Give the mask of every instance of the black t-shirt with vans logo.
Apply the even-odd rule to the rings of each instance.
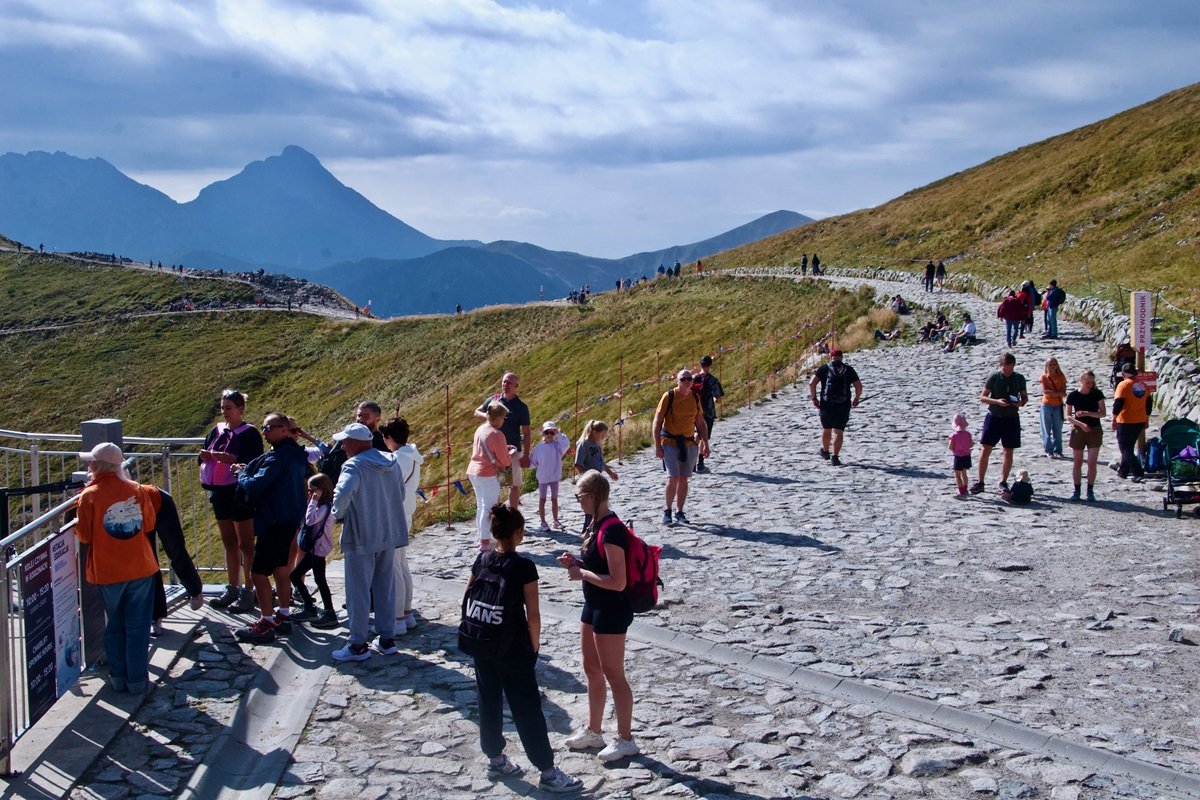
[[[504,610],[504,624],[511,627],[513,634],[512,652],[532,652],[532,645],[528,633],[528,622],[525,608],[524,589],[528,583],[535,583],[540,579],[535,562],[518,553],[503,553],[497,552],[481,553],[476,559],[471,568],[473,577],[478,575],[486,559],[490,566],[503,574],[506,594],[503,604]]]

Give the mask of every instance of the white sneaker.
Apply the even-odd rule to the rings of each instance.
[[[640,749],[636,742],[632,737],[628,741],[619,737],[613,739],[597,756],[601,761],[608,762],[614,761],[640,754]]]
[[[564,740],[564,744],[568,749],[577,750],[600,748],[604,748],[606,743],[602,734],[591,731],[588,727],[584,727]]]
[[[548,523],[544,520],[540,523],[539,532],[544,534],[549,533],[551,529]]]
[[[402,617],[397,617],[394,622],[394,635],[397,636],[404,635],[408,629],[406,618]]]
[[[406,627],[406,631],[414,630],[417,626],[417,622],[415,617],[413,613],[408,613],[403,619]]]

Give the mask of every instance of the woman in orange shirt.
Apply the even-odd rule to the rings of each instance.
[[[495,400],[486,408],[487,420],[477,428],[473,437],[472,454],[466,471],[475,495],[477,505],[476,522],[479,539],[479,549],[486,552],[490,549],[492,540],[490,519],[491,507],[498,502],[501,490],[500,471],[511,468],[514,449],[509,446],[501,428],[509,410],[502,402]]]
[[[76,533],[80,542],[90,545],[87,556],[86,578],[99,588],[105,605],[107,620],[104,641],[112,686],[116,691],[142,695],[149,687],[148,652],[153,601],[154,576],[160,568],[145,531],[155,528],[156,520],[151,487],[143,487],[124,476],[122,468],[124,456],[117,444],[104,443],[78,456],[87,463],[91,479],[80,494],[77,510]]]
[[[1042,396],[1040,410],[1040,425],[1042,444],[1047,457],[1061,457],[1063,453],[1063,445],[1062,432],[1064,420],[1064,409],[1063,405],[1067,387],[1067,379],[1055,358],[1050,356],[1045,363],[1044,371],[1039,379],[1042,389]]]

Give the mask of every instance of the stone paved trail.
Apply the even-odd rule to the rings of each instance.
[[[987,494],[957,499],[945,442],[953,412],[965,409],[977,437],[984,412],[977,395],[1001,352],[1002,337],[990,303],[948,292],[931,296],[937,303],[973,311],[986,342],[950,355],[930,346],[896,344],[850,355],[870,398],[853,414],[840,469],[817,457],[818,423],[803,386],[718,424],[711,474],[694,478],[688,508],[692,526],[660,527],[663,472],[648,451],[620,465],[612,504],[649,541],[664,546],[665,602],[645,622],[952,707],[995,715],[1052,735],[1200,775],[1200,715],[1196,709],[1196,649],[1171,639],[1200,640],[1194,521],[1164,513],[1154,486],[1125,483],[1103,466],[1095,504],[1070,504],[1070,462],[1039,457],[1035,380],[1047,355],[1055,354],[1070,377],[1092,366],[1107,394],[1108,357],[1086,329],[1067,321],[1059,341],[1023,340],[1014,351],[1035,397],[1023,414],[1023,444],[1014,466],[1030,469],[1037,494],[1032,506],[1013,508],[998,498],[999,458],[992,460]],[[580,776],[593,797],[1048,798],[1174,797],[1165,789],[913,721],[868,704],[847,703],[708,659],[674,652],[631,637],[627,660],[643,757],[607,768],[590,755],[562,753],[560,766]],[[401,640],[401,654],[333,668],[289,771],[273,796],[444,798],[536,794],[536,773],[498,784],[486,779],[478,747],[472,672],[454,647],[458,597],[474,553],[474,532],[461,523],[452,531],[428,529],[410,547],[413,571],[425,579],[417,601],[423,625]],[[587,715],[573,611],[546,617],[540,674],[554,745]],[[538,563],[546,605],[575,608],[579,593],[553,561],[556,553],[579,546],[574,534],[529,537],[522,549]],[[879,283],[879,293],[930,301],[909,285]],[[509,732],[509,755],[529,767],[514,733]],[[567,485],[564,522],[579,528]],[[1101,462],[1116,454],[1108,433]]]

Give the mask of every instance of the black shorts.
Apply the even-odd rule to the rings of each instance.
[[[830,429],[845,430],[849,419],[851,410],[851,404],[831,404],[822,402],[819,412],[822,429]]]
[[[633,620],[633,612],[625,602],[618,603],[592,604],[585,600],[581,616],[581,622],[592,626],[594,634],[606,634],[625,635]]]
[[[291,543],[299,528],[295,525],[286,524],[270,526],[260,534],[256,535],[251,570],[252,574],[263,575],[273,575],[274,570],[289,566]]]
[[[971,468],[972,464],[972,459],[970,455],[960,456],[953,456],[953,468],[955,471],[962,470],[967,470]]]
[[[1004,449],[1013,449],[1021,447],[1020,434],[1020,419],[1018,415],[1006,416],[996,416],[990,413],[985,416],[981,437],[981,442],[984,446],[993,447],[1000,442]]]
[[[236,485],[228,486],[214,487],[208,490],[208,497],[213,509],[215,518],[220,521],[226,520],[239,521],[244,521],[252,519],[255,511],[250,507],[237,502],[235,495]]]

